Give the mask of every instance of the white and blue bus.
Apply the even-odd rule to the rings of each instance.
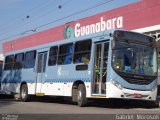
[[[157,58],[156,47],[154,38],[141,34],[133,32],[121,30],[109,30],[84,36],[76,38],[67,39],[60,41],[25,49],[20,50],[8,53],[5,56],[5,60],[3,68],[2,86],[2,90],[7,92],[14,93],[19,93],[22,101],[28,101],[31,95],[44,96],[62,96],[71,97],[73,101],[77,102],[80,107],[86,105],[88,99],[92,98],[104,98],[135,99],[152,101],[156,101],[157,91]]]

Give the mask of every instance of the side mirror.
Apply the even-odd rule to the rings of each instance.
[[[115,41],[116,40],[112,39],[111,44],[111,48],[114,49],[115,47]]]

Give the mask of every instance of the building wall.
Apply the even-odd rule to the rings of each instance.
[[[75,27],[79,24],[85,31],[89,31],[87,26],[94,24],[96,28],[96,32],[100,31],[99,30],[98,27],[98,23],[101,30],[102,30],[103,23],[105,22],[105,29],[111,29],[116,28],[130,30],[134,30],[140,32],[147,32],[151,30],[153,30],[153,28],[159,29],[160,25],[160,17],[156,17],[159,15],[160,7],[160,0],[140,0],[142,1],[138,2],[122,7],[108,11],[102,13],[82,19],[66,24],[49,29],[29,36],[23,37],[18,39],[3,43],[3,52],[4,54],[8,52],[22,49],[32,47],[38,45],[61,40],[64,40],[64,37],[75,37],[77,32]],[[81,34],[81,35],[85,35],[92,32],[86,32],[85,34]],[[63,35],[66,34],[68,35]]]

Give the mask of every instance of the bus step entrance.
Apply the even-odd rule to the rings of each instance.
[[[92,85],[92,94],[96,94],[100,96],[104,96],[106,93],[106,86],[107,70],[108,57],[108,53],[109,43],[107,42],[103,42],[99,43],[95,43],[94,60],[94,69],[93,73],[94,73]]]

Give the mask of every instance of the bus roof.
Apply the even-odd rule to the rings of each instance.
[[[53,46],[56,45],[54,46],[58,45],[65,44],[69,43],[83,40],[92,39],[98,37],[100,37],[102,41],[102,37],[105,39],[110,37],[110,33],[111,34],[116,30],[114,29],[110,30],[106,30],[101,32],[99,32],[92,34],[87,35],[73,38],[66,39],[58,41],[45,44],[41,45],[28,48],[26,48],[19,50],[14,51],[6,53],[5,55],[15,54],[16,53],[20,53],[22,52],[36,50],[41,49]]]
[[[125,30],[117,29],[113,29],[111,30],[107,30],[100,32],[95,33],[83,36],[73,38],[65,39],[58,41],[53,42],[40,45],[28,48],[20,49],[22,50],[17,50],[10,52],[6,53],[6,55],[14,54],[24,52],[35,50],[47,48],[50,48],[52,46],[60,45],[69,43],[79,41],[88,40],[86,39],[91,39],[96,42],[99,41],[101,41],[109,39],[115,31],[126,31],[132,33],[136,33],[138,35],[143,35],[141,34],[136,32]],[[151,38],[153,38],[147,35],[145,35],[143,36],[147,36]],[[95,39],[93,38],[98,38],[99,36],[99,39]]]

